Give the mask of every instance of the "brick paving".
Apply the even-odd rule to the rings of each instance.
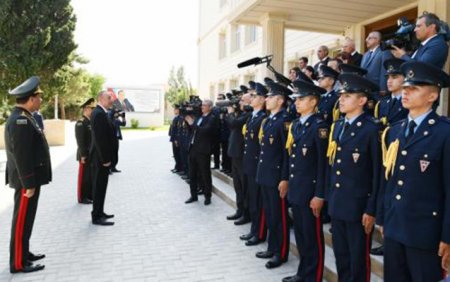
[[[214,195],[210,206],[205,207],[201,196],[199,202],[189,205],[183,204],[189,193],[187,184],[169,171],[173,166],[170,144],[166,132],[136,131],[125,131],[124,136],[125,141],[121,142],[119,167],[122,173],[111,176],[108,188],[105,211],[115,214],[115,225],[109,228],[90,225],[90,206],[76,204],[76,187],[77,167],[72,123],[67,129],[67,142],[65,146],[51,148],[54,176],[53,183],[43,187],[34,230],[31,241],[31,250],[38,253],[43,252],[48,256],[43,261],[46,270],[34,273],[10,275],[9,270],[9,238],[12,209],[12,189],[1,187],[0,192],[0,281],[247,281],[281,281],[282,277],[292,274],[296,271],[298,259],[291,255],[289,262],[277,269],[268,270],[264,267],[265,261],[255,257],[255,252],[266,248],[266,244],[247,248],[237,236],[248,231],[249,225],[237,227],[224,218],[234,212],[230,206]],[[4,179],[5,152],[0,150],[0,179]]]

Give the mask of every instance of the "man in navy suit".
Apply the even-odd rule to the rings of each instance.
[[[415,31],[416,37],[421,43],[418,49],[413,54],[411,57],[406,54],[405,50],[398,48],[391,51],[393,55],[406,61],[413,60],[428,63],[442,69],[446,62],[448,54],[448,48],[449,48],[442,35],[438,34],[440,30],[440,20],[435,14],[429,13],[425,13],[417,19]]]
[[[327,46],[323,45],[317,49],[317,56],[319,60],[314,66],[314,69],[316,73],[319,71],[319,67],[323,65],[327,65],[330,58],[329,57],[329,50]]]
[[[377,223],[384,228],[384,278],[386,282],[427,281],[440,281],[445,278],[445,272],[450,270],[450,173],[450,123],[448,118],[439,116],[435,111],[433,105],[438,100],[441,89],[450,86],[450,77],[438,67],[421,62],[412,61],[402,64],[401,69],[404,77],[402,105],[409,110],[408,117],[394,124],[383,132],[383,146],[386,150],[383,159],[384,168],[378,202]]]
[[[294,220],[294,232],[300,257],[300,262],[297,272],[294,276],[285,277],[282,282],[322,281],[324,261],[324,241],[323,226],[321,220],[321,212],[324,202],[324,185],[327,162],[326,154],[327,148],[329,124],[322,120],[320,115],[315,115],[315,110],[318,105],[321,96],[326,90],[313,84],[298,79],[293,82],[295,92],[291,97],[296,97],[295,106],[301,117],[295,120],[290,127],[286,147],[289,153],[289,177],[288,200],[292,208]]]
[[[289,229],[287,225],[287,208],[286,197],[288,186],[288,155],[285,147],[287,134],[287,129],[285,124],[289,119],[288,114],[283,107],[292,91],[278,83],[273,82],[269,82],[270,91],[266,100],[266,107],[270,114],[261,125],[261,149],[256,177],[256,181],[261,187],[263,198],[263,206],[266,213],[269,232],[269,244],[268,251],[263,251],[256,254],[257,258],[271,258],[266,264],[267,269],[278,267],[288,260],[289,252]]]
[[[331,218],[332,228],[333,249],[336,259],[336,263],[339,281],[369,281],[371,273],[370,264],[370,257],[371,235],[375,221],[376,199],[379,183],[381,159],[381,148],[379,138],[380,127],[378,121],[364,112],[364,107],[371,93],[378,90],[376,85],[368,79],[352,74],[341,74],[339,77],[342,87],[339,103],[340,111],[347,115],[334,123],[331,130],[327,155],[329,159],[328,184],[328,210]]]
[[[385,75],[385,70],[383,67],[383,61],[391,55],[387,53],[382,50],[380,45],[381,41],[381,33],[377,31],[372,31],[366,39],[366,46],[368,50],[364,55],[361,62],[361,68],[366,69],[367,73],[365,77],[375,83],[379,87],[380,91],[386,91],[387,85]],[[373,110],[372,105],[368,104],[368,109]],[[375,97],[374,96],[375,100],[379,100],[379,97]]]

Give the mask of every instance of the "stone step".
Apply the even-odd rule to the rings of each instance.
[[[232,178],[216,170],[212,170],[213,192],[220,198],[232,207],[236,208],[235,192],[233,187]],[[334,254],[332,248],[332,238],[329,230],[331,226],[330,224],[324,224],[325,252],[325,257],[324,280],[331,282],[338,282]],[[371,281],[376,282],[383,281],[383,256],[375,256],[371,255]],[[290,250],[292,254],[298,257],[298,252],[295,241],[295,237],[292,228],[291,231],[291,235]],[[375,231],[372,246],[375,247],[379,246],[381,235],[379,231]]]

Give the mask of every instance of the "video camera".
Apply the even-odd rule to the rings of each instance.
[[[395,46],[406,51],[412,51],[418,48],[419,42],[416,38],[414,32],[415,24],[409,23],[405,16],[397,20],[397,24],[399,27],[397,31],[393,34],[393,38],[386,40],[383,44],[385,50],[392,50],[396,49],[392,46]]]
[[[227,113],[227,108],[229,107],[233,107],[237,112],[240,108],[240,101],[242,93],[241,91],[236,90],[232,90],[231,94],[230,92],[225,94],[226,98],[225,100],[216,101],[215,105],[220,109],[220,113]]]
[[[200,96],[191,95],[190,94],[189,101],[185,101],[180,107],[180,114],[184,116],[188,115],[199,116],[202,114],[201,109],[202,104],[202,100],[198,97]]]
[[[112,116],[114,119],[118,119],[120,117],[123,119],[125,119],[125,111],[121,110],[117,108],[113,107],[111,110],[112,112]]]

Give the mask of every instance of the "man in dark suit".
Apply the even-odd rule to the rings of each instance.
[[[418,49],[409,57],[403,49],[397,48],[391,51],[393,55],[406,61],[413,60],[427,63],[442,69],[446,62],[449,48],[442,35],[439,34],[440,28],[440,20],[435,14],[429,13],[425,13],[417,19],[415,30],[416,37],[421,43]]]
[[[317,49],[317,56],[319,60],[314,66],[315,73],[318,73],[320,65],[327,65],[329,60],[329,55],[328,57],[329,51],[329,50],[327,46],[323,45]]]
[[[108,109],[112,107],[111,95],[106,91],[101,91],[97,97],[97,105],[92,114],[91,120],[92,140],[90,152],[93,180],[93,200],[92,223],[96,225],[112,225],[115,223],[106,220],[115,216],[104,213],[104,205],[110,168],[114,152],[114,146],[113,141],[116,137],[114,131],[113,125],[108,116]]]
[[[236,200],[237,210],[234,215],[227,217],[228,220],[237,219],[234,223],[236,225],[241,225],[250,222],[250,218],[248,206],[247,185],[244,180],[243,158],[244,146],[244,138],[242,133],[242,129],[250,114],[244,111],[244,106],[249,104],[251,95],[250,93],[246,93],[241,98],[239,112],[233,107],[228,107],[228,113],[226,121],[227,125],[230,129],[230,134],[227,153],[231,159],[233,184],[236,194]]]
[[[113,107],[120,110],[121,111],[129,112],[133,112],[135,111],[134,107],[128,99],[126,98],[123,90],[119,90],[118,93],[118,99],[116,99],[113,103]]]
[[[375,83],[381,91],[387,91],[387,85],[385,75],[385,70],[383,66],[383,62],[386,58],[387,54],[382,50],[380,45],[381,41],[381,33],[377,31],[372,31],[366,39],[366,44],[368,51],[364,55],[361,62],[361,68],[366,69],[367,73],[365,77]],[[373,111],[372,105],[368,105],[368,108]],[[374,97],[377,102],[380,97]]]
[[[201,180],[201,186],[204,190],[205,199],[204,204],[207,205],[211,204],[212,184],[210,165],[210,160],[212,148],[213,137],[217,130],[218,124],[217,118],[211,112],[213,104],[211,100],[204,100],[201,107],[202,115],[194,120],[191,115],[184,117],[193,131],[193,135],[190,143],[189,156],[189,160],[190,198],[185,203],[187,204],[198,201],[197,190]]]
[[[114,148],[112,162],[110,168],[110,174],[113,173],[120,173],[121,171],[117,169],[116,165],[117,166],[119,158],[119,144],[122,139],[123,139],[121,131],[121,126],[125,126],[126,122],[125,113],[121,110],[120,109],[115,107],[113,102],[113,106],[108,112],[108,116],[111,121],[111,123],[113,126],[114,134],[115,138],[112,140]]]
[[[361,64],[362,58],[363,56],[358,52],[356,50],[354,41],[350,38],[346,37],[344,41],[342,47],[342,51],[347,53],[350,55],[350,59],[348,63],[351,64],[358,66],[362,65]]]
[[[439,98],[441,90],[450,86],[450,77],[438,67],[421,62],[410,61],[403,64],[400,69],[405,77],[403,88],[403,106],[410,111],[407,118],[391,125],[383,134],[383,147],[388,149],[383,161],[384,167],[378,205],[377,223],[384,228],[384,278],[386,282],[427,281],[443,281],[450,268],[450,174],[448,173],[450,165],[450,123],[448,118],[439,116],[435,111],[433,105]]]
[[[44,269],[44,265],[33,265],[33,261],[42,259],[46,256],[42,254],[36,255],[30,252],[30,240],[37,209],[41,186],[49,183],[52,179],[52,173],[48,143],[42,131],[31,113],[39,110],[42,100],[41,96],[42,92],[39,88],[40,80],[35,75],[8,93],[15,98],[17,103],[5,125],[5,143],[7,160],[6,167],[6,184],[15,189],[14,200],[14,207],[11,231],[10,252],[10,273],[25,272],[32,272]]]
[[[173,156],[175,161],[175,165],[174,169],[170,170],[174,173],[179,173],[185,171],[185,169],[182,165],[180,154],[180,133],[181,129],[180,127],[182,118],[183,119],[184,119],[180,114],[180,107],[177,103],[174,106],[174,117],[171,124],[170,123],[169,133],[170,141],[172,144],[172,148]]]
[[[94,98],[91,98],[81,105],[82,111],[82,118],[77,121],[75,125],[75,135],[77,143],[77,153],[76,158],[79,163],[78,177],[77,188],[77,195],[78,203],[88,204],[92,204],[92,180],[90,168],[89,150],[91,146],[91,140],[92,136],[90,119],[92,114],[92,112],[95,107],[95,102]]]

